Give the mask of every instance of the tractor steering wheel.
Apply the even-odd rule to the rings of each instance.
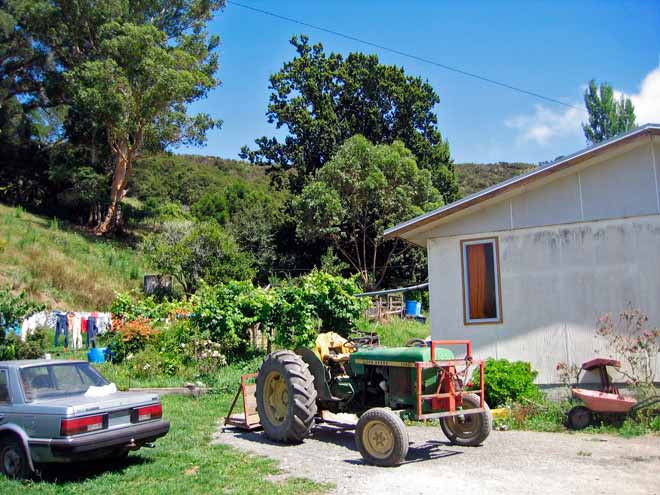
[[[427,347],[427,343],[424,339],[416,338],[411,338],[413,339],[408,340],[405,345],[407,347]]]

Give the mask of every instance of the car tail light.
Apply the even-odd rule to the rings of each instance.
[[[61,436],[69,436],[91,432],[107,428],[107,415],[96,415],[94,416],[89,416],[80,418],[62,419],[61,424]]]
[[[132,410],[131,417],[131,421],[134,423],[146,421],[156,419],[160,419],[162,416],[162,404],[158,403],[152,405],[136,408]]]

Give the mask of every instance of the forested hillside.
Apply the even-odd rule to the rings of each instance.
[[[516,162],[509,163],[505,162],[499,162],[495,163],[462,163],[455,166],[459,184],[459,189],[462,196],[466,196],[503,181],[531,170],[535,168],[535,164]]]

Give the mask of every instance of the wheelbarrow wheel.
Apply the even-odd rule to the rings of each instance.
[[[567,426],[571,429],[576,430],[580,430],[585,428],[590,425],[593,421],[593,415],[591,411],[587,408],[583,406],[575,406],[568,412],[567,419]]]
[[[402,420],[398,415],[387,409],[381,408],[371,408],[361,416],[356,426],[355,437],[357,446],[364,460],[369,464],[388,467],[400,465],[404,461],[408,451],[409,445],[408,433]]]
[[[492,429],[492,416],[488,405],[484,402],[484,411],[479,413],[446,417],[440,419],[440,425],[443,432],[452,444],[463,446],[478,446],[488,437]],[[467,410],[472,409],[476,409],[480,407],[480,398],[475,394],[463,395],[463,409]]]

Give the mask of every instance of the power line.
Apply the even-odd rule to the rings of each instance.
[[[530,96],[567,107],[584,111],[584,108],[550,97],[503,82],[428,59],[406,52],[362,39],[327,28],[258,8],[231,0],[226,0],[226,3],[268,16],[307,27],[366,45],[441,68],[485,82]]]

